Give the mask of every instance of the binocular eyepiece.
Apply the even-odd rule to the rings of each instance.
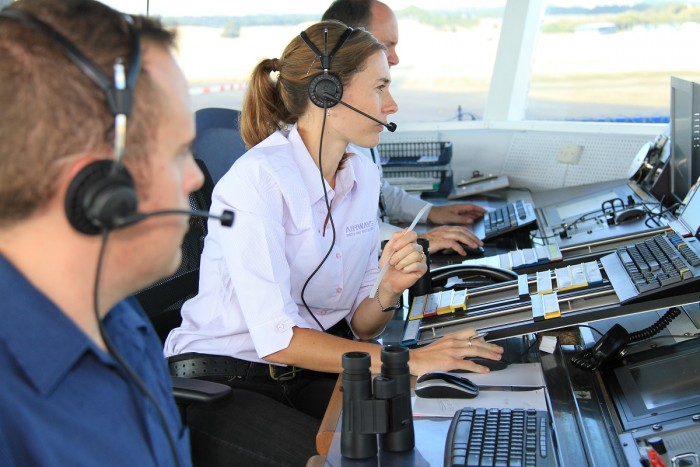
[[[365,352],[350,352],[343,354],[342,360],[343,372],[342,376],[343,412],[341,439],[341,453],[344,457],[352,459],[364,459],[376,456],[378,451],[378,440],[380,449],[390,452],[403,452],[414,448],[415,442],[412,411],[410,400],[410,374],[408,364],[409,350],[399,346],[388,346],[381,350],[381,374],[372,381],[370,354]]]

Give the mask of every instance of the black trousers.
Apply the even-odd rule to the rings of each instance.
[[[200,403],[191,404],[186,411],[186,421],[189,427],[192,440],[193,461],[195,465],[208,467],[242,465],[259,466],[304,466],[309,458],[317,454],[315,440],[322,419],[338,378],[337,374],[324,373],[290,367],[281,367],[218,356],[198,354],[185,354],[168,358],[171,374],[209,380],[229,385],[233,388],[232,397],[214,404]]]

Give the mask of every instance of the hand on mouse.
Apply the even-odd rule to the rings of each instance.
[[[477,334],[471,327],[445,336],[426,346],[411,351],[409,365],[411,374],[416,376],[433,371],[444,371],[463,370],[478,373],[488,373],[490,369],[464,358],[467,357],[481,357],[493,360],[500,360],[504,349],[497,345],[485,342],[484,338],[473,338]]]
[[[470,230],[465,227],[459,226],[440,226],[420,235],[419,238],[424,238],[429,240],[429,251],[431,254],[446,249],[451,249],[463,256],[468,255],[462,245],[466,245],[470,248],[475,249],[483,245],[483,242],[476,237]]]
[[[466,203],[453,203],[449,204],[432,206],[428,214],[428,221],[433,224],[440,225],[450,224],[465,225],[473,225],[475,221],[481,219],[487,210],[479,206]]]

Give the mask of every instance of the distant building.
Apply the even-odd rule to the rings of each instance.
[[[615,23],[609,22],[599,22],[595,23],[591,23],[579,26],[575,28],[575,33],[589,33],[608,34],[612,34],[617,33],[618,29]]]

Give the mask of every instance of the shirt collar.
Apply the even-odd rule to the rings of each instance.
[[[59,308],[29,282],[4,256],[0,255],[0,294],[3,298],[2,316],[3,324],[0,328],[0,341],[4,342],[8,352],[38,391],[44,394],[50,393],[84,354],[90,352],[106,365],[115,365],[112,357],[97,347]],[[106,322],[115,321],[114,315],[123,314],[116,311],[119,305],[107,315]],[[131,322],[131,326],[141,326],[146,324]]]
[[[290,132],[288,137],[293,149],[293,156],[297,165],[300,169],[301,175],[307,188],[311,201],[314,203],[324,199],[324,192],[323,187],[320,182],[319,170],[299,134],[297,124],[294,124]],[[341,195],[345,195],[351,192],[356,185],[356,180],[353,161],[354,156],[346,161],[343,169],[339,171],[336,177],[336,189],[333,191],[324,179],[324,184],[328,192],[329,199],[333,199],[336,193]],[[346,152],[353,152],[351,146],[347,147]]]

